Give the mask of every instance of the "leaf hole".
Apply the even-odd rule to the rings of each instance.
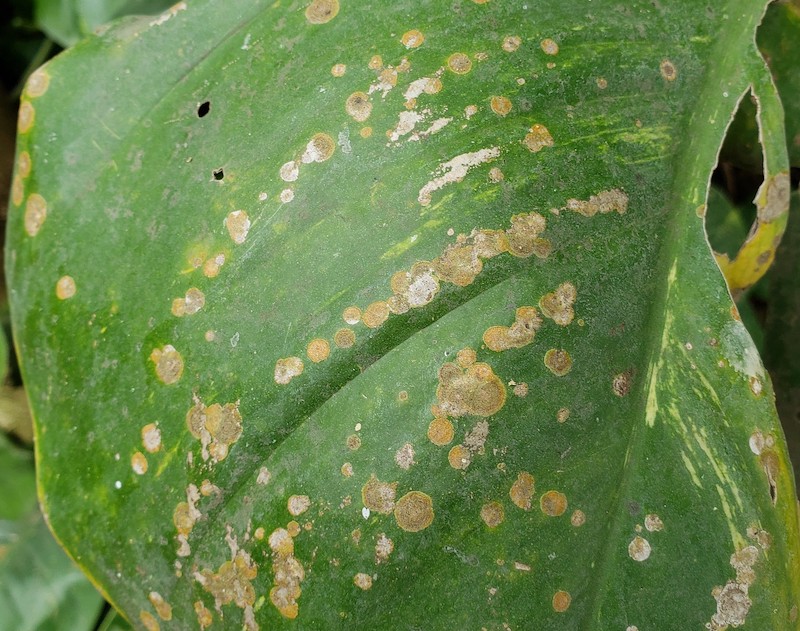
[[[197,110],[197,114],[198,118],[202,118],[206,116],[210,111],[211,105],[210,101],[204,101],[198,106]]]
[[[220,168],[213,171],[213,176],[214,180],[218,181],[222,181],[224,178],[224,170],[221,166]]]

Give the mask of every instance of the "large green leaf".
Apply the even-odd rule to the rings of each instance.
[[[706,242],[702,220],[710,171],[737,102],[750,90],[758,100],[766,169],[756,234],[732,268],[746,279],[762,274],[784,227],[788,168],[780,103],[753,39],[764,5],[738,0],[700,7],[693,1],[571,3],[282,1],[183,4],[159,20],[129,20],[75,47],[32,76],[23,101],[7,260],[16,339],[36,421],[41,499],[59,540],[138,628],[249,628],[602,629],[787,628],[795,623],[800,587],[795,491],[770,384]]]

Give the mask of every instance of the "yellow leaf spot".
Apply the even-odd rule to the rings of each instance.
[[[570,372],[572,367],[572,360],[568,352],[562,349],[549,349],[544,356],[544,362],[547,368],[556,376],[564,376]]]
[[[184,368],[184,363],[181,355],[173,346],[168,344],[160,349],[156,348],[150,353],[150,359],[155,365],[155,372],[159,380],[168,385],[174,384],[181,378]]]
[[[59,299],[64,300],[68,299],[74,296],[77,290],[75,281],[71,276],[65,275],[58,280],[56,284],[56,295]]]
[[[462,75],[469,73],[472,67],[472,63],[468,55],[459,52],[453,54],[448,58],[447,63],[449,70],[456,74]]]
[[[510,488],[509,495],[513,503],[520,508],[527,511],[531,509],[533,496],[535,489],[535,482],[532,475],[524,471],[519,473],[517,478]]]
[[[312,362],[317,363],[324,361],[329,357],[330,351],[330,345],[328,341],[320,338],[317,338],[310,341],[307,346],[306,352],[308,357]]]
[[[431,497],[424,493],[419,491],[411,491],[399,499],[394,509],[395,520],[400,528],[409,532],[417,532],[427,528],[433,522],[434,516]]]
[[[492,501],[482,506],[480,513],[480,517],[488,527],[495,528],[501,524],[504,520],[504,509],[501,503],[496,501]]]
[[[411,49],[417,48],[423,44],[425,37],[419,30],[414,29],[406,32],[402,35],[401,40],[402,43],[406,48]]]
[[[504,117],[512,110],[512,103],[506,96],[492,96],[490,100],[490,105],[493,112]]]
[[[37,193],[32,193],[28,198],[26,204],[24,220],[25,230],[30,237],[36,236],[42,227],[46,219],[48,210],[47,203],[43,197]]]
[[[339,0],[313,0],[310,5],[306,8],[305,15],[309,23],[314,24],[323,24],[328,22],[335,18],[339,11]]]

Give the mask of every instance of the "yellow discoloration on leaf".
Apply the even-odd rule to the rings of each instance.
[[[230,237],[236,244],[240,244],[244,243],[250,230],[251,224],[248,214],[243,210],[235,210],[228,214],[225,221],[225,225]]]
[[[667,81],[671,82],[676,80],[678,74],[675,65],[669,60],[661,60],[660,67],[660,73],[663,78]]]
[[[522,42],[520,36],[506,36],[503,40],[502,45],[502,49],[507,52],[515,52],[520,46]]]
[[[30,154],[28,151],[21,151],[17,158],[17,175],[22,178],[26,178],[30,175],[32,168],[32,162]]]
[[[217,607],[231,603],[243,609],[254,606],[255,600],[255,591],[251,581],[257,577],[257,566],[248,554],[242,550],[237,550],[232,560],[224,562],[215,573],[207,569],[195,575],[196,580],[200,583],[207,592],[213,596]]]
[[[619,189],[613,189],[602,191],[594,195],[590,196],[589,200],[569,199],[565,207],[563,207],[559,210],[567,210],[576,212],[587,217],[591,217],[598,213],[604,214],[612,212],[623,214],[627,211],[629,200],[628,195],[623,191]]]
[[[213,622],[213,614],[205,605],[202,601],[199,600],[193,603],[194,609],[201,631],[209,627]]]
[[[417,532],[425,529],[429,527],[433,521],[434,514],[431,496],[419,491],[411,491],[399,499],[394,508],[394,514],[396,522],[401,529],[410,532]]]
[[[586,517],[583,511],[577,508],[573,513],[570,519],[571,525],[575,527],[580,527],[586,523]]]
[[[362,321],[368,328],[378,328],[387,320],[390,312],[388,303],[384,301],[377,301],[370,304],[365,310],[362,315]]]
[[[651,547],[649,541],[638,535],[632,539],[628,546],[628,553],[631,559],[635,561],[642,562],[648,559],[651,554]]]
[[[306,495],[291,495],[287,502],[287,511],[293,516],[298,516],[306,512],[311,507],[311,499]]]
[[[50,80],[50,75],[45,67],[40,67],[31,74],[26,83],[24,92],[27,97],[36,98],[43,96],[46,92],[49,86]]]
[[[540,46],[543,52],[548,55],[557,55],[559,51],[559,47],[557,43],[553,40],[549,38],[545,38],[540,42]]]
[[[205,305],[205,293],[194,287],[186,291],[184,298],[177,298],[173,300],[171,311],[172,314],[178,317],[195,314],[201,310]]]
[[[355,334],[352,329],[342,328],[337,331],[334,335],[334,344],[339,348],[344,349],[352,347],[355,343]]]
[[[346,112],[357,122],[365,122],[369,117],[372,110],[372,105],[367,94],[363,92],[355,92],[347,98],[345,105]]]
[[[141,432],[142,444],[145,450],[151,453],[155,453],[161,450],[162,446],[161,437],[161,433],[156,424],[151,423],[142,427]]]
[[[139,618],[142,624],[147,631],[160,631],[160,626],[158,622],[154,616],[148,612],[142,610],[139,614]]]

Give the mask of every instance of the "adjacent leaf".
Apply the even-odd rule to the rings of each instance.
[[[169,0],[35,0],[35,8],[36,20],[40,28],[54,40],[65,47],[72,45],[101,26],[120,16],[134,14],[147,15],[161,12],[173,3]]]
[[[0,433],[0,486],[3,490],[3,498],[0,504],[0,628],[18,631],[40,631],[68,629],[79,631],[93,629],[102,603],[99,594],[67,557],[53,538],[43,520],[36,504],[33,461],[30,453],[14,448]]]
[[[797,481],[800,464],[800,362],[796,350],[800,345],[800,289],[797,272],[800,262],[800,195],[796,190],[792,196],[792,216],[785,238],[780,247],[775,268],[770,272],[770,302],[767,317],[765,360],[775,383],[777,408],[786,434],[790,454],[795,467],[795,476]]]
[[[128,20],[70,50],[31,77],[23,100],[7,259],[16,339],[35,416],[42,501],[59,540],[138,628],[520,628],[559,629],[786,628],[796,620],[799,585],[796,497],[769,381],[706,242],[702,220],[710,171],[738,101],[751,90],[759,100],[767,172],[755,245],[779,238],[785,218],[779,199],[788,169],[779,102],[753,38],[764,7],[740,0],[699,9],[694,2],[593,2],[589,10],[562,3],[441,2],[234,2],[199,1],[154,20]]]

